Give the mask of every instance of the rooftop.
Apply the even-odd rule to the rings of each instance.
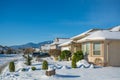
[[[93,33],[90,35],[89,35],[86,37],[82,39],[78,40],[78,42],[80,42],[88,40],[120,40],[120,32],[115,32],[117,31],[112,32],[114,31],[104,30],[101,30],[97,31]]]

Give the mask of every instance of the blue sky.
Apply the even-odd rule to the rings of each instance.
[[[10,46],[11,45],[17,45],[26,43],[30,42],[34,42],[36,43],[48,40],[52,40],[57,37],[71,37],[92,28],[109,28],[115,26],[120,25],[120,0],[0,0],[0,45],[6,45]]]

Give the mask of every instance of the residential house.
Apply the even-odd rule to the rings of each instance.
[[[94,63],[98,65],[109,66],[120,66],[120,26],[119,26],[106,30],[101,30],[97,29],[95,30],[93,29],[79,35],[75,36],[71,38],[73,41],[72,43],[68,43],[74,46],[71,50],[73,49],[75,53],[75,51],[77,51],[82,50],[84,54],[87,58],[88,61]],[[64,47],[63,45],[60,47]]]
[[[59,45],[61,47],[61,51],[68,50],[72,52],[73,47],[72,47],[71,43],[72,45],[72,40],[70,40],[66,42]]]
[[[40,52],[40,48],[33,48],[34,52]]]
[[[56,38],[52,44],[50,45],[50,49],[54,49],[61,50],[61,47],[59,45],[70,40],[69,38]]]
[[[48,53],[49,53],[50,49],[50,44],[45,44],[40,47],[41,51],[41,52]]]
[[[80,51],[82,49],[82,45],[79,43],[77,43],[77,40],[81,39],[85,37],[91,33],[100,29],[91,29],[83,33],[78,35],[71,38],[70,39],[70,40],[66,42],[59,45],[60,47],[61,45],[61,50],[63,51],[64,50],[68,50],[72,52],[70,53],[75,53],[76,51]]]

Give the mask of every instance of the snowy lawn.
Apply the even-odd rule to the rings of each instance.
[[[42,62],[36,62],[31,65],[33,66],[28,66],[24,65],[25,64],[21,61],[18,61],[16,64],[16,72],[12,73],[7,72],[9,71],[3,73],[0,77],[0,80],[120,80],[120,67],[111,67],[95,68],[82,68],[84,67],[80,68],[72,69],[71,66],[71,62],[64,61],[58,62],[60,61],[54,61],[50,58],[45,58],[45,60],[47,60],[49,64],[49,67],[54,67],[56,70],[56,75],[49,77],[45,75],[45,71],[43,70],[41,70],[42,64]],[[30,70],[30,67],[31,67],[34,66],[38,69],[34,71]],[[29,70],[24,72],[22,71],[20,71],[21,68],[26,68]]]
[[[0,54],[0,66],[10,61],[17,59],[19,59],[21,56],[17,54]]]

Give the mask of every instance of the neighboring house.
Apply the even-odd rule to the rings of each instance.
[[[61,47],[59,45],[70,40],[69,38],[56,38],[52,44],[50,45],[50,49],[54,49],[61,50]]]
[[[62,45],[61,43],[61,49],[64,48],[65,44],[67,47],[68,45],[72,45],[73,47],[71,48],[71,52],[73,49],[73,53],[74,52],[81,50],[82,50],[85,56],[88,61],[94,63],[98,65],[109,66],[120,66],[120,26],[116,26],[118,27],[114,27],[110,29],[106,30],[93,29],[79,35],[75,36],[71,38],[72,42],[67,44],[63,43]]]
[[[41,52],[48,53],[49,53],[50,49],[50,44],[44,44],[46,45],[42,45],[41,48],[40,46]]]
[[[38,48],[33,48],[34,50],[34,52],[40,52],[40,49]]]
[[[66,42],[59,45],[61,47],[61,51],[67,50],[71,51],[72,47],[71,43],[72,45],[72,40],[70,40]]]

